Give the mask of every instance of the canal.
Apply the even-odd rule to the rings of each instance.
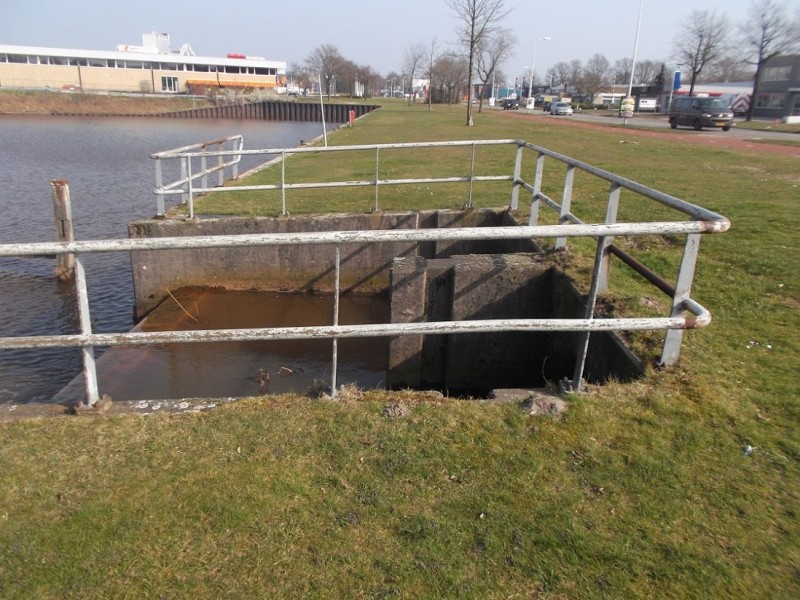
[[[246,149],[293,146],[322,134],[320,124],[229,120],[171,120],[151,118],[51,117],[40,116],[0,116],[0,141],[3,159],[0,163],[0,244],[54,240],[51,179],[69,180],[76,239],[126,238],[128,222],[156,214],[154,166],[150,153],[242,133]],[[55,259],[5,259],[0,259],[0,335],[7,336],[74,333],[79,329],[74,284],[57,282],[53,274]],[[83,368],[79,350],[48,349],[0,351],[0,403],[47,402]],[[132,285],[129,256],[123,253],[90,255],[85,260],[94,332],[128,331],[133,324]],[[244,157],[240,173],[258,165],[256,157]],[[141,386],[141,394],[170,394],[170,390]],[[137,393],[125,392],[132,400]]]

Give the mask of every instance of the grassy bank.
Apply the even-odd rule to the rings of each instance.
[[[703,238],[694,295],[714,313],[711,327],[686,334],[680,367],[667,371],[653,371],[633,385],[612,384],[572,398],[564,417],[532,417],[516,406],[404,393],[353,392],[337,403],[293,396],[256,398],[195,414],[33,420],[0,424],[0,598],[200,597],[721,598],[794,598],[800,595],[800,464],[800,403],[797,384],[800,262],[797,159],[752,150],[742,152],[657,139],[627,138],[623,131],[599,132],[496,112],[476,116],[475,128],[463,127],[464,109],[392,104],[330,137],[331,144],[478,138],[524,138],[723,213],[733,221],[731,232]],[[430,190],[386,190],[386,208],[430,204]],[[325,210],[369,210],[370,201],[341,190],[326,195]],[[307,158],[289,161],[295,178],[318,177],[322,166]],[[244,213],[274,213],[273,201],[251,196],[236,209]],[[291,212],[317,209],[305,195],[291,194]],[[591,210],[592,186],[578,183],[576,202]],[[456,187],[443,195],[456,205],[464,200],[464,189]],[[495,205],[500,191],[479,193],[478,202]],[[433,156],[430,161],[463,163],[463,156]],[[659,248],[639,248],[659,259]],[[502,165],[508,156],[487,156]],[[626,205],[630,217],[641,209]],[[627,302],[641,299],[632,290]]]
[[[0,114],[51,114],[74,115],[149,115],[204,106],[208,105],[205,100],[177,97],[156,97],[145,95],[120,95],[34,91],[22,91],[0,90]]]

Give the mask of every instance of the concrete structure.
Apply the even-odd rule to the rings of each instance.
[[[166,290],[184,287],[220,287],[228,289],[325,293],[334,291],[333,248],[329,245],[287,246],[141,251],[131,252],[135,299],[135,314],[137,319],[144,317],[168,295]],[[129,227],[129,238],[144,238],[296,232],[419,229],[516,225],[507,211],[469,210],[465,211],[435,211],[307,216],[236,218],[213,218],[197,220],[154,219],[132,223]],[[387,290],[392,259],[399,256],[447,257],[456,254],[518,251],[519,242],[467,242],[416,243],[399,242],[364,245],[344,243],[341,247],[341,288],[343,292],[374,293]]]
[[[185,44],[180,52],[170,51],[168,34],[144,34],[142,46],[120,45],[116,51],[102,51],[5,45],[0,45],[0,86],[29,89],[59,89],[69,91],[94,91],[156,93],[205,93],[210,90],[223,88],[235,90],[273,88],[285,84],[286,63],[235,54],[222,58],[199,57]]]
[[[544,260],[532,240],[392,242],[368,244],[341,244],[341,293],[390,293],[391,323],[413,323],[504,318],[581,318],[585,310],[582,297],[566,277]],[[580,334],[548,331],[514,332],[500,330],[494,332],[397,336],[390,341],[386,382],[390,387],[437,388],[456,394],[484,395],[494,388],[522,387],[533,388],[571,375],[580,345]],[[186,287],[209,287],[302,293],[328,293],[335,290],[333,246],[329,245],[297,245],[142,251],[131,252],[137,317],[141,318],[159,306],[170,290]],[[264,218],[206,219],[185,221],[156,219],[130,224],[129,237],[168,237],[265,233],[515,226],[516,222],[506,210],[457,210]],[[612,332],[596,332],[591,336],[585,374],[594,381],[602,381],[611,377],[624,380],[641,375],[642,365]]]

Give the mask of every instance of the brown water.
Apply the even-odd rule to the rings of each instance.
[[[247,342],[196,343],[114,348],[107,351],[98,362],[98,382],[100,392],[109,394],[116,401],[160,399],[237,397],[266,393],[305,392],[319,381],[330,384],[332,363],[332,340],[308,340]],[[324,325],[333,323],[333,296],[232,291],[209,289],[181,289],[173,292],[174,298],[167,298],[140,326],[145,331],[165,331]],[[338,350],[337,385],[354,384],[363,389],[384,387],[387,362],[387,340],[379,338],[339,339]],[[350,296],[340,299],[340,324],[362,324],[388,321],[389,306],[385,296]],[[72,402],[83,399],[83,379],[79,376],[56,401]],[[252,375],[258,371],[269,374],[269,380],[256,377]]]

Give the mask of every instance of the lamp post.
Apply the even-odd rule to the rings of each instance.
[[[546,36],[548,37],[539,38],[534,40],[533,54],[531,66],[531,82],[529,90],[529,97],[532,97],[533,92],[534,78],[535,65],[536,57],[536,50],[538,41],[551,41],[552,37]],[[535,108],[535,98],[534,101],[534,106],[531,108]]]

